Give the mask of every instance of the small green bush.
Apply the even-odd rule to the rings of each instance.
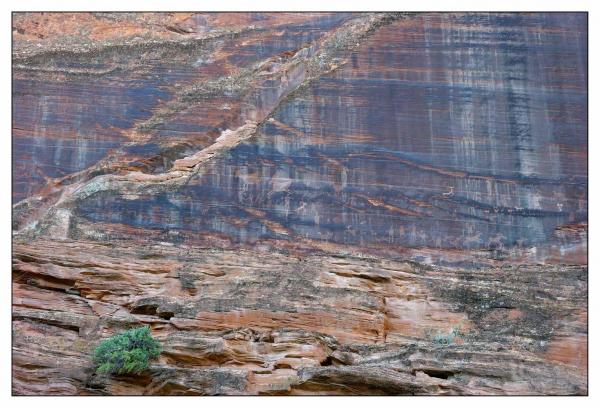
[[[161,351],[161,346],[159,342],[152,337],[149,327],[139,327],[115,335],[110,338],[103,341],[97,346],[93,353],[93,360],[96,367],[96,372],[102,374],[138,374],[148,367],[149,361],[158,357]]]

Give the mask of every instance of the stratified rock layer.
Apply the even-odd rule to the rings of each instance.
[[[575,13],[472,14],[406,13],[137,13],[17,13],[13,20],[13,394],[185,395],[244,394],[442,394],[587,394],[587,16]],[[96,376],[89,354],[102,338],[142,323],[149,326],[165,348],[159,360],[140,376]]]
[[[587,271],[585,267],[545,266],[516,266],[473,271],[426,267],[415,264],[367,257],[335,256],[324,253],[305,256],[242,250],[202,250],[186,247],[41,241],[14,245],[14,386],[17,393],[150,394],[174,393],[193,394],[319,393],[342,394],[569,394],[586,392],[586,325]],[[99,339],[136,325],[149,324],[165,348],[160,359],[143,377],[109,379],[95,376],[88,356]],[[128,254],[116,260],[115,253]]]

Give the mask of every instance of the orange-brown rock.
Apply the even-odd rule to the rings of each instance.
[[[419,394],[575,394],[586,393],[586,318],[578,313],[586,309],[586,268],[557,266],[523,266],[488,269],[475,272],[366,257],[333,255],[325,252],[301,257],[271,251],[217,250],[72,241],[40,241],[15,243],[13,272],[14,366],[14,392],[21,394]],[[95,375],[89,355],[97,341],[124,328],[148,324],[165,348],[159,360],[141,377],[104,378]],[[127,258],[115,263],[114,253],[128,253]]]

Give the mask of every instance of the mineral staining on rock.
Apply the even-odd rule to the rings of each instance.
[[[13,20],[13,393],[31,395],[227,395],[587,394],[587,15],[574,13],[447,13],[16,13]],[[163,352],[142,374],[108,377],[96,374],[89,355],[103,339],[138,326],[150,326]]]

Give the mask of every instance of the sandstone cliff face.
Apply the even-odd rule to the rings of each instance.
[[[292,13],[120,13],[116,14],[20,13],[13,17],[13,394],[116,395],[381,394],[587,394],[587,23],[586,14]],[[96,376],[89,355],[98,341],[121,330],[147,324],[165,348],[160,358],[142,376]]]

